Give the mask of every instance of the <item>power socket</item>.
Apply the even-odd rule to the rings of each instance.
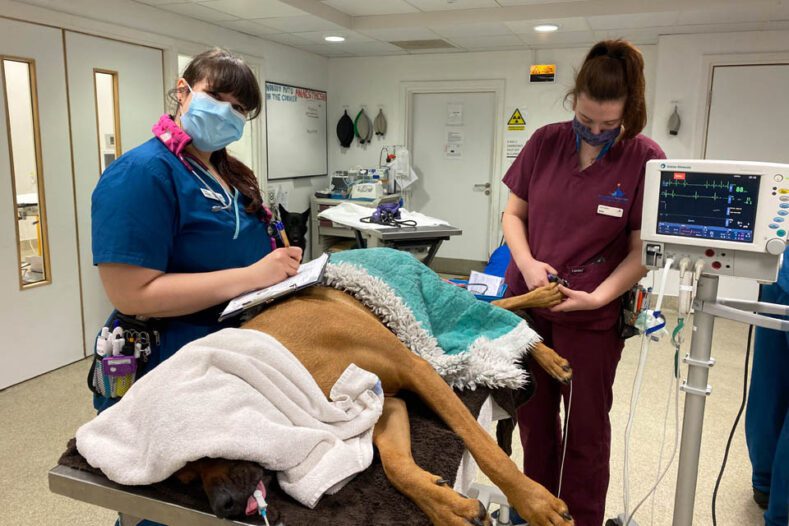
[[[272,187],[270,187],[266,189],[266,199],[268,204],[272,206],[275,201],[276,197],[276,191],[277,190]]]

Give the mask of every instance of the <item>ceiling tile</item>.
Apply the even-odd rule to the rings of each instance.
[[[504,7],[509,6],[519,6],[540,4],[561,3],[567,2],[569,0],[497,0],[498,4]],[[575,1],[589,1],[587,0],[572,0]]]
[[[774,20],[767,23],[764,29],[767,30],[789,30],[789,20]]]
[[[534,27],[541,24],[555,24],[559,26],[559,31],[556,33],[579,31],[586,31],[590,30],[589,26],[585,18],[581,17],[571,17],[567,18],[543,19],[525,20],[505,23],[515,34],[536,34]]]
[[[386,42],[396,41],[417,40],[427,40],[441,38],[437,34],[430,30],[425,28],[392,28],[390,29],[382,29],[362,30],[360,32],[378,40]]]
[[[491,50],[506,49],[523,48],[527,47],[523,41],[515,35],[486,36],[469,38],[452,38],[451,43],[463,48],[470,50]]]
[[[284,17],[304,15],[304,11],[286,4],[278,0],[209,0],[211,1],[200,2],[202,5],[230,13],[239,18],[248,19],[280,17]]]
[[[372,37],[356,32],[345,30],[340,31],[328,31],[298,32],[293,34],[311,41],[317,44],[326,45],[333,47],[343,47],[352,43],[371,42],[375,42]],[[343,36],[347,39],[343,42],[329,43],[325,42],[325,36],[334,35]]]
[[[266,36],[265,39],[296,47],[315,46],[316,44],[309,40],[287,33],[280,33]]]
[[[492,36],[509,35],[513,34],[505,23],[493,23],[481,23],[436,27],[430,27],[434,32],[441,36],[449,38],[465,38],[479,36]]]
[[[273,34],[280,33],[282,32],[253,20],[235,20],[231,21],[223,22],[219,25],[238,31],[255,36],[264,37]],[[266,19],[258,19],[262,21]]]
[[[766,25],[766,22],[750,22],[748,23],[726,24],[710,24],[688,25],[678,25],[672,28],[669,34],[683,34],[706,33],[720,33],[746,31],[756,31],[763,30]]]
[[[191,3],[184,0],[132,0],[138,3],[156,6],[164,5],[168,4],[185,3]]]
[[[679,13],[675,11],[673,12],[666,12],[644,13],[623,15],[595,16],[587,17],[588,24],[592,30],[614,30],[665,27],[676,25]]]
[[[521,39],[532,47],[536,47],[543,48],[556,46],[565,47],[573,45],[584,46],[591,45],[597,41],[593,32],[589,31],[580,31],[564,32],[561,31],[553,33],[539,33],[535,32],[518,35]]]
[[[406,51],[394,45],[383,42],[371,41],[369,42],[359,42],[343,43],[343,50],[353,55],[362,56],[373,56],[406,54]]]
[[[674,26],[667,27],[630,29],[616,29],[608,30],[604,39],[623,39],[637,45],[647,45],[656,44],[660,35],[665,34],[670,34]],[[599,32],[595,32],[596,37]]]
[[[284,32],[289,32],[293,33],[298,32],[329,31],[341,31],[346,30],[342,26],[313,15],[274,18],[267,18],[262,21],[265,25]]]
[[[234,20],[238,19],[234,15],[206,7],[200,4],[188,3],[190,4],[170,4],[158,6],[159,8],[182,15],[213,23]]]
[[[466,51],[461,48],[442,48],[440,49],[433,49],[413,50],[409,50],[408,54],[414,55],[431,54],[439,54],[458,53],[462,53]]]
[[[322,45],[310,45],[301,47],[298,48],[312,53],[327,57],[350,57],[354,55],[346,51],[337,49],[332,46]]]
[[[396,14],[419,12],[420,11],[403,0],[324,0],[323,3],[344,13],[353,16],[366,16]]]
[[[446,0],[406,0],[409,4],[423,11],[439,11],[459,9],[470,9],[481,8],[500,7],[495,0],[456,0],[450,3]]]
[[[770,20],[771,14],[768,10],[762,9],[755,9],[747,7],[728,7],[724,9],[686,10],[679,13],[678,24],[689,25],[700,25],[766,21]]]

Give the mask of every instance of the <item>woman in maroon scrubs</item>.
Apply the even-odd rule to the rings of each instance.
[[[617,326],[620,310],[620,297],[646,274],[641,262],[641,216],[645,162],[666,156],[656,143],[640,134],[646,123],[645,88],[642,54],[627,41],[601,41],[592,48],[578,73],[574,89],[568,95],[576,115],[572,121],[546,125],[535,132],[503,179],[511,192],[503,218],[503,231],[513,256],[506,273],[509,294],[518,295],[548,283],[550,273],[568,281],[568,286],[559,286],[566,299],[553,309],[533,309],[534,327],[549,345],[569,361],[575,372],[562,488],[558,488],[562,446],[559,407],[560,397],[566,406],[571,387],[558,384],[537,367],[532,370],[537,392],[518,414],[526,474],[565,500],[577,526],[600,526],[603,522],[609,475],[610,435],[609,411],[612,404],[612,386],[623,346]]]

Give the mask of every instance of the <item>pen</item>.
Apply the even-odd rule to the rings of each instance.
[[[283,243],[284,247],[290,247],[289,241],[285,231],[283,223],[281,221],[277,221],[275,224],[276,229]]]

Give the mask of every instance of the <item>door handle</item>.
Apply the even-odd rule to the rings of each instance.
[[[491,189],[490,191],[491,186],[490,181],[486,183],[474,184],[473,187],[475,191],[480,190],[484,190],[484,194],[488,197],[491,193]]]

